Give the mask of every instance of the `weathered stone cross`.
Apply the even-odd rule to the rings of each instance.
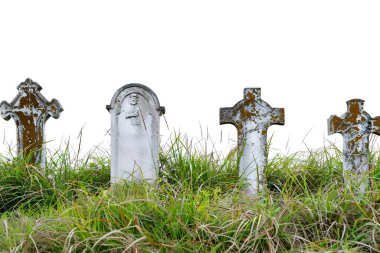
[[[59,118],[60,114],[63,110],[59,102],[55,99],[52,99],[50,103],[39,91],[43,88],[37,83],[28,78],[16,88],[20,91],[10,104],[5,101],[1,102],[0,107],[0,115],[6,120],[13,118],[15,121],[17,129],[17,144],[18,154],[23,157],[31,155],[31,162],[40,164],[43,168],[45,164],[44,141],[44,127],[46,122],[51,116],[54,118]]]
[[[343,147],[343,165],[345,170],[356,172],[367,172],[369,169],[369,136],[371,133],[380,135],[380,117],[371,118],[371,116],[365,111],[363,109],[364,100],[358,99],[354,99],[347,101],[347,112],[340,117],[333,115],[328,119],[328,134],[330,135],[335,133],[339,133],[343,135],[344,142]]]
[[[240,173],[247,178],[250,185],[250,192],[255,193],[263,188],[264,168],[267,162],[267,131],[270,125],[284,125],[285,121],[284,108],[273,108],[266,102],[261,99],[261,88],[244,88],[244,99],[235,104],[232,108],[220,108],[220,124],[232,124],[237,128],[238,134],[238,149],[240,154],[242,154],[239,165]]]

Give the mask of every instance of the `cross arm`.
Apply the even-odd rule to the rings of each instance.
[[[380,135],[380,118],[379,116],[374,118],[371,121],[371,133],[378,135]]]
[[[0,103],[0,114],[5,120],[9,120],[11,117],[12,111],[12,107],[8,102],[4,101]]]
[[[47,113],[48,115],[54,117],[52,118],[58,119],[60,117],[60,113],[64,110],[63,109],[61,105],[58,100],[54,99],[53,99],[48,103],[47,104]]]
[[[285,112],[284,108],[273,108],[273,110],[271,114],[271,119],[270,124],[273,125],[284,125],[285,123]]]
[[[343,120],[339,117],[335,115],[332,115],[328,120],[328,135],[331,135],[337,133],[343,133],[344,124]]]
[[[236,126],[236,122],[233,110],[234,109],[230,107],[226,107],[224,108],[220,108],[219,118],[220,120],[220,125],[225,124],[232,124]]]

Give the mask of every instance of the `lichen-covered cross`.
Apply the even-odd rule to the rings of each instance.
[[[9,104],[8,102],[4,101],[0,103],[0,115],[6,120],[13,118],[15,121],[17,129],[17,146],[18,154],[23,157],[30,155],[31,163],[40,164],[43,168],[45,164],[44,141],[44,127],[46,122],[51,116],[58,119],[63,109],[59,102],[55,99],[53,99],[49,102],[39,91],[43,88],[37,83],[28,78],[16,88],[20,90],[14,100]]]
[[[369,169],[369,136],[371,133],[380,135],[380,117],[371,118],[371,117],[367,112],[363,110],[364,100],[358,99],[354,99],[347,101],[347,112],[340,117],[333,115],[328,119],[328,134],[330,135],[335,133],[339,133],[343,135],[343,165],[345,170],[356,172],[367,172]]]
[[[233,107],[227,108],[220,108],[220,124],[232,124],[237,128],[238,134],[238,149],[241,156],[239,164],[240,172],[247,179],[250,186],[249,192],[254,193],[262,189],[264,181],[264,168],[267,162],[267,131],[270,125],[284,125],[285,121],[284,108],[273,108],[266,102],[261,99],[261,88],[244,88],[244,99],[235,104]]]

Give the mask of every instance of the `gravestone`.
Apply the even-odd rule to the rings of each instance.
[[[111,114],[111,182],[116,182],[121,179],[136,180],[145,180],[152,181],[157,177],[159,158],[160,120],[160,116],[165,113],[165,108],[161,106],[155,93],[149,88],[141,84],[132,83],[121,87],[114,95],[110,104],[106,108]]]
[[[244,99],[235,104],[233,107],[227,108],[220,108],[220,124],[232,124],[237,128],[238,136],[238,149],[241,156],[239,164],[240,173],[245,177],[250,185],[249,192],[254,193],[262,189],[264,181],[264,168],[267,163],[267,131],[270,125],[284,125],[285,121],[284,108],[273,108],[266,102],[261,99],[261,88],[244,88]]]
[[[333,115],[328,119],[328,134],[331,135],[337,133],[343,134],[343,165],[345,170],[359,173],[363,173],[369,171],[369,137],[371,133],[380,135],[380,117],[371,118],[371,117],[363,108],[364,100],[358,99],[354,99],[347,101],[347,112],[340,117]]]
[[[30,156],[31,158],[30,162],[36,164],[40,164],[41,168],[45,166],[45,139],[44,129],[46,121],[51,117],[58,119],[63,109],[59,102],[55,99],[53,99],[49,102],[40,92],[43,88],[37,83],[28,78],[16,88],[20,91],[11,103],[4,101],[0,103],[0,115],[6,120],[13,118],[15,121],[17,129],[17,146],[18,154],[23,157]]]

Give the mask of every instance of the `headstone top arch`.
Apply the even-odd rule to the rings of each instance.
[[[124,98],[129,95],[131,94],[135,94],[142,93],[139,95],[141,95],[145,97],[151,97],[152,102],[156,105],[156,110],[159,112],[160,116],[164,114],[165,114],[165,108],[164,106],[160,106],[160,103],[158,98],[154,91],[147,86],[139,83],[131,83],[123,86],[116,91],[113,96],[110,104],[105,107],[109,111],[113,109],[116,109],[119,113],[120,109],[120,105]],[[145,94],[146,95],[148,94],[151,96],[144,96]]]

